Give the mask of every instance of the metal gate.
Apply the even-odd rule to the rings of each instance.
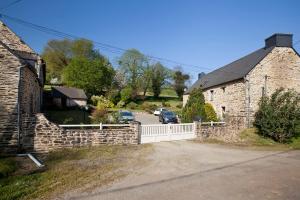
[[[145,125],[141,125],[141,131],[140,129],[141,137],[141,143],[149,143],[165,141],[180,140],[188,139],[192,139],[196,137],[195,130],[195,124],[193,123],[183,123],[181,124],[159,124]]]

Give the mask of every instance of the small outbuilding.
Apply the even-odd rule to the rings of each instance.
[[[57,106],[62,108],[71,107],[82,106],[86,106],[87,104],[87,97],[84,91],[81,89],[71,87],[55,86],[56,87],[52,87],[52,93],[53,103]]]

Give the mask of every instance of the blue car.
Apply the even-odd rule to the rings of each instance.
[[[134,116],[132,112],[128,111],[124,110],[126,111],[119,111],[119,123],[128,123],[135,120]]]

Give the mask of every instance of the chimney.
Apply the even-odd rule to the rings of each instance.
[[[293,35],[291,34],[286,34],[276,33],[266,39],[265,40],[265,48],[274,47],[292,47],[293,45],[293,38],[292,40]]]
[[[205,74],[206,73],[202,72],[198,74],[198,80],[202,78]]]

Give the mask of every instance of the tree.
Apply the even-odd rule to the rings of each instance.
[[[270,97],[266,96],[263,96],[260,102],[259,109],[256,113],[255,116],[254,126],[258,128],[259,134],[260,134],[266,137],[270,137],[276,141],[283,142],[287,142],[291,138],[295,136],[300,134],[300,94],[292,90],[285,91],[283,88],[279,88]]]
[[[63,80],[68,86],[77,87],[85,90],[88,96],[95,95],[100,95],[107,91],[111,84],[115,73],[114,70],[109,62],[105,57],[101,56],[101,57],[91,60],[83,57],[79,57],[73,58],[67,67],[63,71]]]
[[[178,71],[175,71],[173,76],[174,84],[174,88],[179,98],[183,98],[182,97],[184,93],[184,91],[186,87],[185,82],[190,78],[188,74],[182,74],[184,73],[180,70],[176,70]]]
[[[161,92],[161,87],[165,84],[166,78],[167,80],[170,76],[170,73],[161,63],[157,62],[152,67],[151,79],[152,83],[152,88],[154,95],[155,98],[158,98]]]
[[[141,86],[143,93],[144,98],[145,96],[147,92],[147,91],[151,85],[152,72],[151,68],[152,67],[148,65],[148,66],[143,69],[143,74],[140,80],[140,84],[139,85]]]
[[[63,69],[68,65],[73,58],[80,57],[86,58],[92,60],[97,58],[101,59],[101,55],[98,51],[94,50],[94,46],[92,42],[88,40],[84,39],[71,40],[66,39],[62,40],[50,40],[47,44],[43,51],[42,56],[45,61],[47,65],[47,82],[56,77],[60,83]]]
[[[132,96],[135,98],[138,92],[138,89],[141,78],[143,74],[143,70],[147,65],[147,58],[141,53],[138,50],[134,49],[129,49],[123,54],[119,60],[120,70],[123,71],[126,78],[126,81],[129,86],[132,90]]]
[[[218,121],[218,118],[216,113],[212,105],[208,103],[205,103],[204,107],[205,111],[206,119],[208,121],[214,121],[214,122]]]
[[[201,88],[197,88],[192,90],[189,96],[189,98],[182,112],[182,121],[185,122],[193,122],[197,118],[201,118],[202,122],[206,120],[206,115],[204,105],[205,105],[205,101],[203,93]]]

